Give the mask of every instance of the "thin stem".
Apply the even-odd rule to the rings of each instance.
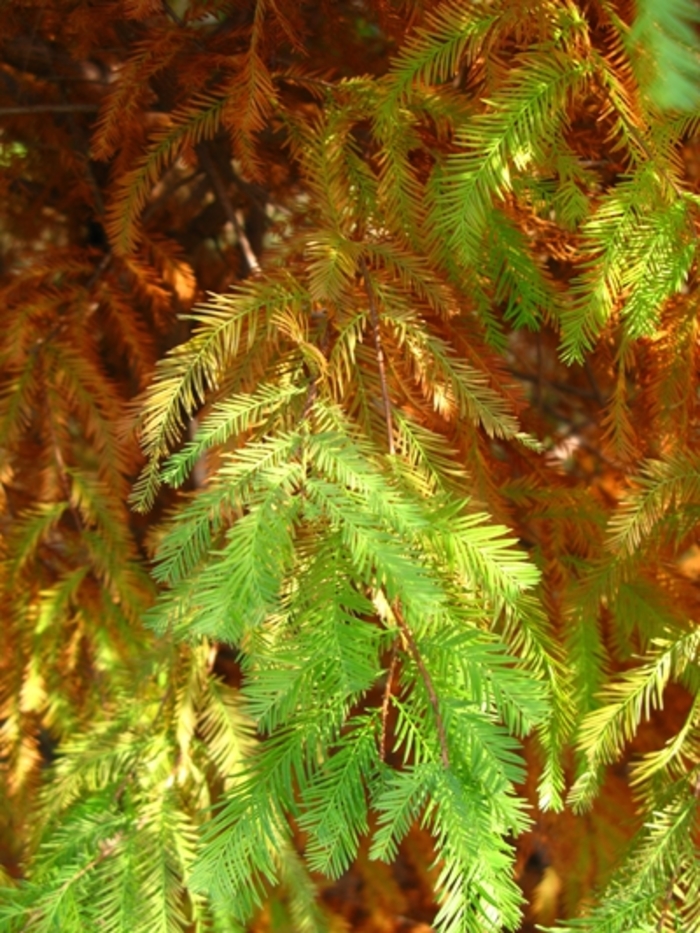
[[[392,646],[391,659],[382,704],[382,715],[381,717],[382,725],[380,741],[380,759],[386,762],[386,748],[388,728],[388,718],[391,699],[393,682],[397,660],[396,645]]]
[[[321,334],[318,346],[320,351],[325,359],[327,359],[329,344],[329,336],[327,324],[327,313],[324,308],[319,311],[311,311],[311,320],[321,327]],[[319,375],[312,375],[308,388],[301,417],[301,423],[304,423],[309,417],[317,398],[318,392],[318,383]]]
[[[315,376],[311,380],[309,384],[300,421],[302,424],[307,421],[312,410],[317,397],[317,380]]]
[[[99,105],[95,104],[81,103],[65,103],[57,104],[38,104],[0,107],[0,116],[19,115],[26,115],[46,113],[96,113],[99,109]]]
[[[94,286],[111,265],[113,257],[111,252],[106,252],[88,280],[86,284],[86,290],[91,291]]]
[[[438,699],[434,684],[421,655],[412,632],[404,619],[398,606],[394,605],[393,610],[399,627],[408,646],[409,651],[415,662],[422,679],[435,716],[442,761],[444,767],[448,769],[450,765],[448,746],[444,723],[440,712]]]
[[[571,394],[584,399],[598,401],[598,396],[594,392],[585,390],[573,385],[571,386],[557,381],[546,379],[542,379],[541,384],[551,387],[562,393]],[[523,381],[536,384],[540,381],[538,376],[508,366],[508,372],[517,379]]]
[[[360,257],[359,264],[362,273],[369,304],[370,319],[372,326],[381,387],[384,416],[385,420],[389,453],[393,456],[395,452],[393,418],[386,374],[385,360],[379,325],[379,318],[375,293],[372,284],[364,258]]]
[[[602,408],[606,403],[602,393],[599,387],[589,360],[585,359],[583,364],[585,373],[593,391],[595,399]]]
[[[200,143],[196,148],[201,165],[210,180],[215,193],[224,210],[227,218],[234,228],[238,241],[251,275],[258,275],[261,271],[261,267],[245,231],[241,212],[234,208],[224,184],[211,156],[206,143]]]

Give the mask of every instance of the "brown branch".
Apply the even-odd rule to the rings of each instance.
[[[606,401],[599,387],[589,360],[586,358],[583,364],[585,373],[593,391],[595,399],[601,407],[605,407]]]
[[[308,387],[300,420],[300,424],[306,422],[310,415],[317,397],[317,378],[313,377],[310,382]]]
[[[541,379],[542,384],[553,388],[560,392],[567,394],[571,394],[587,400],[599,401],[599,396],[590,391],[571,385],[557,381],[548,379]],[[526,382],[537,384],[540,380],[538,375],[532,374],[526,372],[512,367],[508,367],[508,372],[517,379]]]
[[[97,855],[89,862],[79,870],[75,876],[66,880],[60,889],[62,893],[78,881],[114,853],[118,845],[125,838],[125,832],[121,831],[99,843],[99,850]]]
[[[380,741],[380,759],[385,762],[386,760],[386,747],[388,727],[388,717],[392,692],[392,687],[397,661],[396,645],[392,646],[391,659],[382,704],[382,717],[381,715],[382,727]]]
[[[0,107],[0,116],[13,115],[26,115],[46,113],[96,113],[99,109],[99,105],[95,104],[65,103],[57,104],[36,104],[4,107]]]
[[[245,231],[241,212],[234,208],[224,184],[211,156],[207,143],[199,143],[196,148],[197,154],[203,169],[210,180],[216,196],[223,208],[227,218],[234,228],[250,274],[257,275],[261,273],[261,267]]]
[[[113,256],[111,252],[107,252],[103,256],[92,274],[86,284],[86,289],[90,292],[112,263]]]
[[[382,394],[382,398],[386,428],[389,453],[394,456],[395,450],[393,421],[391,403],[389,395],[384,354],[379,325],[379,318],[375,294],[364,258],[360,257],[359,264],[362,273],[369,304],[370,319],[372,326]]]
[[[200,174],[198,169],[184,176],[179,177],[177,167],[173,166],[170,170],[165,173],[152,192],[153,199],[144,210],[141,216],[141,222],[144,223],[155,215],[165,201],[166,201],[177,191],[183,187],[190,184]],[[207,184],[204,180],[202,184]]]
[[[443,766],[448,770],[450,766],[449,753],[444,723],[440,712],[438,699],[434,684],[421,655],[412,632],[404,619],[398,605],[392,607],[399,627],[408,645],[409,651],[415,662],[424,684],[429,700],[434,712]]]

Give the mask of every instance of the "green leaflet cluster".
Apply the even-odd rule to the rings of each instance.
[[[0,925],[8,930],[102,929],[112,931],[175,930],[193,923],[200,929],[213,922],[212,911],[203,900],[188,894],[187,882],[196,853],[198,827],[212,800],[212,788],[230,786],[231,776],[249,752],[253,740],[251,726],[243,717],[234,691],[210,676],[210,647],[202,643],[185,658],[171,645],[159,651],[158,661],[144,653],[139,674],[113,688],[114,699],[105,705],[102,717],[64,743],[50,783],[44,788],[33,841],[41,853],[29,880],[4,889],[0,912]],[[227,919],[217,929],[235,929]]]
[[[563,925],[562,929],[620,933],[624,931],[693,930],[698,928],[697,892],[700,886],[697,852],[699,757],[698,743],[700,671],[698,667],[699,632],[695,621],[669,602],[666,590],[672,582],[664,578],[664,553],[681,551],[695,530],[700,479],[697,458],[679,454],[664,461],[648,462],[611,522],[607,538],[608,559],[592,567],[576,601],[580,609],[575,618],[580,627],[594,629],[601,602],[610,609],[621,628],[619,635],[622,651],[638,638],[643,650],[631,669],[604,682],[599,674],[599,692],[580,725],[577,742],[582,753],[578,776],[569,793],[570,802],[577,810],[589,809],[598,793],[605,766],[618,761],[640,727],[664,702],[664,691],[671,682],[684,686],[692,700],[681,728],[662,748],[641,755],[631,767],[631,784],[646,822],[630,846],[625,860],[589,917]],[[579,645],[572,645],[572,661],[585,667]],[[598,660],[603,654],[600,640],[596,637]]]
[[[520,895],[508,868],[513,852],[504,837],[518,834],[529,822],[513,787],[525,775],[515,739],[552,721],[547,688],[558,666],[538,608],[527,594],[540,577],[507,532],[451,493],[458,470],[442,438],[406,416],[396,418],[396,449],[411,456],[383,452],[385,425],[374,443],[341,404],[364,376],[362,364],[347,365],[330,347],[319,361],[288,322],[301,302],[312,302],[302,283],[284,274],[274,295],[270,281],[253,285],[201,312],[199,332],[164,365],[177,367],[185,412],[196,400],[187,392],[201,377],[202,346],[221,346],[220,372],[246,373],[234,360],[250,351],[240,337],[254,327],[268,327],[265,344],[278,347],[277,379],[247,393],[224,395],[200,420],[196,437],[165,462],[158,475],[179,486],[199,459],[208,460],[207,482],[171,519],[160,542],[156,578],[169,587],[151,618],[158,631],[188,638],[204,636],[238,645],[244,675],[243,702],[262,739],[206,832],[192,887],[228,905],[243,923],[282,875],[275,854],[281,844],[290,845],[290,816],[306,836],[305,859],[311,869],[336,877],[353,861],[360,837],[376,825],[374,856],[390,857],[414,820],[420,817],[441,843],[444,929],[515,926]],[[487,420],[492,433],[515,433],[496,395],[439,343],[451,376],[450,395],[478,399],[471,417]],[[562,782],[553,754],[541,793],[556,800]],[[163,411],[183,411],[156,389],[151,402]],[[327,308],[319,325],[332,334],[333,318]],[[237,331],[229,341],[223,338],[224,323]],[[375,291],[386,301],[380,270]],[[363,366],[376,369],[376,357],[367,357]]]

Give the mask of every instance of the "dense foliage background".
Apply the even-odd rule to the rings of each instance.
[[[0,667],[0,931],[406,930],[489,931],[534,929],[534,923],[598,932],[700,931],[700,698],[697,523],[700,500],[697,255],[700,185],[697,7],[689,0],[316,0],[13,0],[0,6],[0,440],[2,639]]]

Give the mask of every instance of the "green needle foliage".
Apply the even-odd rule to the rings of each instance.
[[[325,3],[132,0],[102,7],[41,0],[8,14],[10,45],[0,58],[0,94],[27,85],[0,134],[2,291],[7,323],[0,338],[3,648],[0,712],[4,827],[14,852],[0,876],[0,933],[244,931],[269,908],[268,928],[319,931],[335,928],[316,891],[347,873],[361,856],[392,863],[418,827],[433,841],[434,927],[443,933],[493,933],[520,928],[525,900],[518,876],[523,838],[567,806],[578,813],[597,805],[611,764],[627,768],[640,826],[605,888],[568,908],[559,930],[700,933],[700,603],[684,563],[695,551],[700,503],[697,322],[698,137],[696,8],[690,3],[527,0]],[[682,720],[656,749],[634,745],[674,688],[686,699]],[[552,399],[562,387],[590,406],[582,419]],[[347,49],[333,32],[334,16],[347,28]],[[59,116],[44,132],[36,109]],[[103,241],[81,242],[92,223]]]

